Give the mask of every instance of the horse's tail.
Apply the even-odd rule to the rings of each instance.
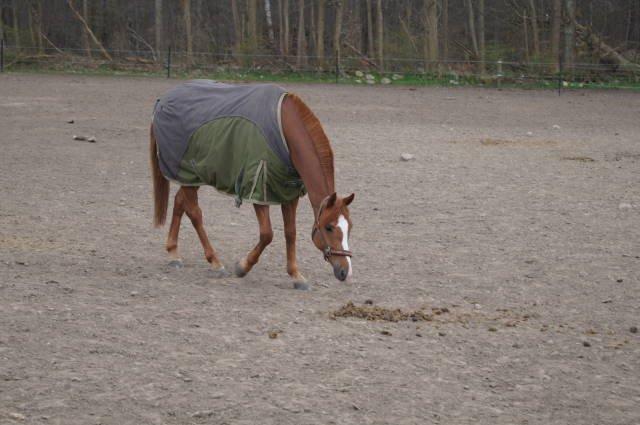
[[[159,167],[156,141],[153,130],[153,124],[150,130],[150,162],[153,186],[154,208],[154,214],[153,223],[154,227],[160,227],[165,223],[166,219],[169,195],[169,182],[162,174]]]

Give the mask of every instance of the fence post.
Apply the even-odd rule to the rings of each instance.
[[[0,72],[4,72],[4,46],[5,42],[3,37],[1,40],[0,38]],[[1,20],[1,16],[0,18]]]
[[[340,73],[339,65],[339,61],[337,53],[335,56],[335,81],[337,85],[339,82],[339,71]]]
[[[501,84],[501,78],[503,77],[503,73],[502,68],[503,61],[501,59],[497,61],[497,70],[496,74],[497,80],[497,87],[500,88]]]
[[[170,78],[171,76],[171,47],[170,45],[168,49],[167,60],[167,78]]]

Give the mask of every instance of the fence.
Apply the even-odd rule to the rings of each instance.
[[[66,48],[39,48],[28,47],[18,50],[13,46],[8,46],[2,41],[0,45],[0,70],[29,68],[63,70],[93,70],[161,73],[169,77],[178,74],[193,76],[214,75],[231,79],[251,79],[282,75],[295,75],[317,80],[366,84],[405,82],[416,84],[428,84],[432,83],[455,85],[468,83],[502,85],[538,85],[558,87],[595,86],[609,85],[626,88],[640,88],[640,65],[635,64],[625,65],[594,63],[576,63],[569,69],[562,69],[562,64],[546,62],[524,62],[504,60],[489,61],[457,60],[426,61],[420,58],[384,58],[384,67],[363,56],[352,56],[330,57],[232,53],[194,52],[175,51],[170,48],[166,51],[112,50],[107,51]]]

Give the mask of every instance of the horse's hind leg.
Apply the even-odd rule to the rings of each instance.
[[[182,188],[178,190],[175,196],[172,217],[166,244],[166,249],[169,255],[170,260],[169,265],[170,266],[178,269],[183,267],[183,263],[178,251],[178,237],[182,215],[184,214],[185,197]]]
[[[183,192],[184,202],[184,211],[190,219],[197,233],[204,250],[205,256],[208,262],[211,264],[214,277],[227,277],[231,274],[226,271],[224,266],[219,260],[216,253],[209,240],[204,228],[203,219],[203,215],[198,203],[197,191],[199,187],[188,187],[184,186],[179,190]]]
[[[298,202],[297,198],[289,203],[281,205],[284,225],[284,229],[286,244],[287,267],[287,271],[293,280],[295,289],[310,289],[304,277],[300,272],[298,268],[296,256],[296,213]]]
[[[259,225],[259,243],[249,252],[245,258],[236,263],[235,272],[238,277],[244,277],[258,261],[261,254],[264,250],[271,242],[273,238],[273,233],[270,220],[268,205],[262,205],[254,204],[254,207]]]

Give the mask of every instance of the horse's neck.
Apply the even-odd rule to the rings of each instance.
[[[328,176],[322,172],[321,162],[311,144],[300,148],[300,150],[308,153],[293,160],[296,169],[300,175],[307,191],[313,209],[316,216],[323,200],[330,195],[333,191],[334,184],[333,180],[333,176]],[[297,143],[306,144],[310,141],[301,140]]]
[[[329,142],[318,120],[313,113],[297,96],[290,94],[284,100],[282,106],[282,121],[284,134],[291,156],[293,164],[300,175],[306,187],[313,209],[316,215],[322,201],[334,191],[333,153]]]

